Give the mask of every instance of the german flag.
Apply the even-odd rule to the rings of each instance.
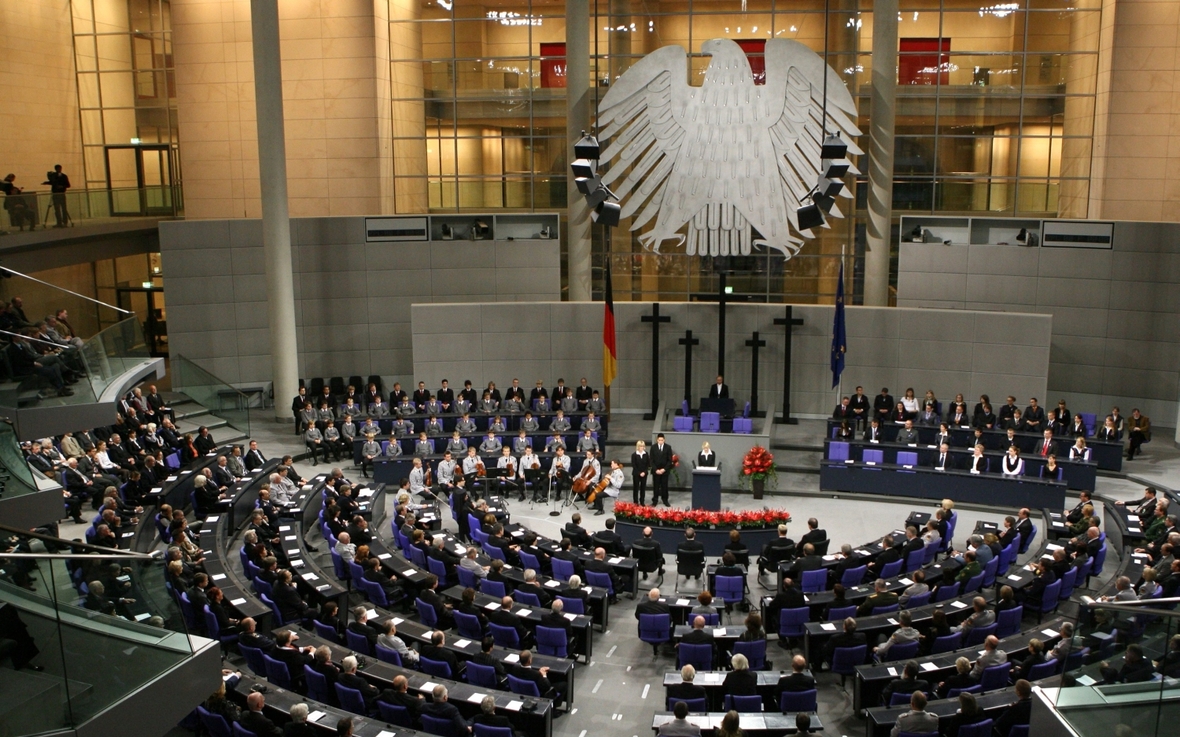
[[[613,292],[609,262],[605,274],[603,332],[603,365],[602,374],[604,387],[609,387],[612,383],[617,374],[617,356],[615,322],[613,303]]]

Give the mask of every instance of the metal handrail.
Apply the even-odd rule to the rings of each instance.
[[[147,561],[152,561],[156,559],[150,554],[127,551],[114,552],[109,548],[94,545],[89,543],[66,540],[30,530],[18,528],[0,523],[0,531],[11,533],[18,536],[28,537],[68,548],[94,551],[95,554],[82,555],[78,553],[69,554],[47,553],[0,553],[0,558],[30,557],[35,558],[108,558],[131,559]]]
[[[1100,601],[1088,596],[1082,595],[1081,600],[1088,608],[1107,609],[1118,611],[1124,611],[1136,613],[1145,612],[1162,617],[1173,619],[1180,619],[1180,609],[1159,609],[1154,607],[1167,604],[1180,604],[1180,597],[1175,597],[1143,600],[1125,601]]]

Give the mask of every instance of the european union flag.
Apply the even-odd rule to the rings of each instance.
[[[844,267],[841,263],[836,299],[830,362],[833,380],[832,389],[836,388],[839,384],[844,365],[846,349],[846,339],[844,289]]]

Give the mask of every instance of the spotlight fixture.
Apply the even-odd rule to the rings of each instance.
[[[800,231],[808,230],[825,224],[824,215],[818,204],[813,203],[798,208],[796,212],[797,218],[797,226]]]
[[[821,196],[833,198],[839,194],[844,189],[844,184],[842,180],[838,179],[831,179],[821,175],[817,181],[816,190]]]
[[[616,195],[604,184],[597,172],[598,161],[601,154],[601,147],[597,139],[591,134],[582,131],[582,137],[574,145],[575,159],[571,165],[578,191],[584,196],[587,207],[591,210],[591,217],[594,222],[613,227],[618,225],[621,217],[621,206]]]
[[[830,160],[842,159],[846,158],[848,148],[846,143],[840,138],[838,134],[833,134],[826,137],[821,147],[820,158]]]
[[[578,159],[584,159],[596,161],[600,158],[600,146],[598,140],[592,135],[582,131],[582,138],[574,144],[574,148],[575,154]]]
[[[612,227],[618,226],[620,221],[621,213],[621,206],[617,201],[604,200],[597,205],[591,215],[593,221],[600,224]]]
[[[587,196],[602,186],[601,178],[596,175],[589,177],[576,177],[575,183],[580,193]]]
[[[821,167],[822,177],[832,179],[839,179],[845,176],[851,166],[851,162],[845,157],[840,159],[824,159],[821,163]]]
[[[571,165],[572,170],[576,178],[591,178],[595,176],[596,160],[581,158],[577,158]]]

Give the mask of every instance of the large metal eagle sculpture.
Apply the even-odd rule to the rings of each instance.
[[[790,259],[813,232],[800,229],[796,212],[814,188],[820,172],[821,144],[827,133],[839,132],[852,155],[864,153],[855,145],[857,112],[854,101],[838,74],[807,46],[793,40],[771,39],[765,45],[765,85],[756,85],[746,53],[730,39],[711,39],[701,47],[711,58],[701,87],[689,86],[687,53],[681,46],[664,46],[630,67],[612,86],[599,105],[600,138],[609,140],[601,158],[611,164],[602,179],[623,202],[621,217],[635,216],[630,228],[638,231],[655,217],[655,225],[639,236],[640,243],[656,252],[668,239],[685,244],[688,256],[750,255],[753,244],[775,249]],[[828,216],[843,217],[834,205]]]

